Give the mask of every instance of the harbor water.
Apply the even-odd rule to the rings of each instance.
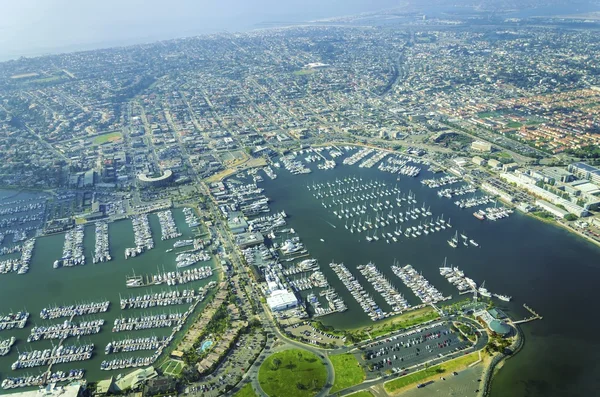
[[[26,328],[0,331],[0,340],[15,336],[17,341],[8,355],[0,357],[0,378],[35,375],[45,371],[48,367],[37,367],[11,371],[11,364],[16,361],[19,351],[42,350],[59,344],[59,339],[26,342],[32,327],[63,323],[68,317],[51,320],[42,320],[39,315],[42,308],[90,302],[111,301],[109,312],[75,317],[73,323],[103,318],[105,322],[100,333],[94,335],[67,338],[63,345],[95,344],[94,354],[91,359],[52,366],[52,371],[82,368],[86,370],[85,378],[89,381],[96,381],[132,371],[132,369],[100,371],[100,363],[104,360],[151,356],[154,350],[143,350],[129,353],[105,354],[105,346],[113,340],[154,336],[161,337],[171,334],[171,327],[134,331],[111,332],[115,318],[121,317],[135,317],[163,313],[183,313],[189,308],[189,304],[174,305],[147,309],[133,309],[121,310],[118,299],[165,291],[192,289],[196,290],[217,279],[218,270],[209,278],[173,287],[164,284],[149,287],[127,288],[125,281],[128,275],[150,275],[165,271],[176,271],[175,260],[176,254],[191,247],[176,248],[171,252],[167,253],[175,241],[191,237],[197,232],[188,227],[182,209],[174,209],[173,213],[176,224],[182,236],[176,239],[162,241],[159,221],[156,214],[150,214],[149,219],[155,246],[134,258],[126,259],[124,255],[125,248],[135,246],[132,224],[129,219],[109,223],[109,234],[111,261],[92,264],[92,259],[95,241],[94,224],[85,226],[84,249],[87,265],[54,269],[53,262],[61,257],[64,241],[64,233],[37,238],[28,274],[19,275],[15,273],[0,274],[0,315],[25,310],[31,313]],[[214,260],[201,262],[181,270],[193,269],[202,266],[215,266]],[[185,328],[206,303],[202,302],[197,306],[196,311],[188,320]],[[11,246],[12,240],[8,234],[3,245]],[[15,256],[15,254],[1,256],[0,261]],[[15,193],[3,191],[4,196]],[[8,393],[0,388],[0,393]],[[26,197],[22,194],[16,198]]]
[[[277,170],[277,179],[264,178],[259,184],[270,199],[272,211],[286,210],[288,226],[294,228],[313,258],[317,259],[330,284],[343,298],[349,311],[321,317],[322,322],[338,328],[352,328],[373,324],[331,269],[329,262],[343,262],[384,310],[390,311],[381,297],[355,268],[372,261],[413,306],[421,303],[390,269],[395,260],[402,266],[410,264],[444,294],[459,298],[458,290],[438,273],[446,257],[448,265],[458,266],[465,274],[494,293],[512,296],[513,300],[509,303],[494,299],[513,319],[521,319],[529,315],[522,305],[526,303],[541,315],[544,319],[521,325],[525,335],[525,346],[517,355],[507,361],[493,382],[492,396],[556,396],[595,395],[598,389],[600,348],[596,331],[600,322],[594,312],[600,298],[595,292],[600,275],[600,248],[561,229],[516,212],[507,218],[494,221],[477,219],[471,214],[480,207],[461,209],[453,203],[460,198],[438,198],[437,191],[419,183],[422,178],[440,178],[443,174],[432,174],[424,167],[418,178],[401,176],[399,181],[392,174],[356,166],[340,165],[332,170],[313,170],[312,174],[292,175],[282,168]],[[333,208],[325,208],[306,185],[332,182],[351,176],[362,178],[364,182],[371,180],[384,181],[388,187],[398,186],[404,194],[414,192],[419,208],[424,201],[434,219],[441,216],[450,221],[452,228],[414,238],[398,238],[399,242],[366,241],[366,233],[351,233],[345,227],[346,219],[340,219],[332,213]],[[451,248],[447,242],[456,232],[463,233],[478,243],[478,247],[459,243],[457,248]],[[405,211],[413,206],[403,203],[400,209],[394,208],[394,212]],[[400,225],[418,225],[421,218]],[[395,225],[391,223],[384,230],[393,232]],[[279,235],[275,241],[283,241],[287,236]],[[347,222],[357,221],[357,216]]]

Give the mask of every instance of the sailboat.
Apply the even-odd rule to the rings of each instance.
[[[489,297],[488,298],[492,296],[490,292],[485,288],[485,281],[483,281],[483,282],[479,288],[478,290],[479,294],[485,297]]]
[[[454,248],[456,248],[458,243],[458,232],[456,232],[455,236],[451,239],[447,241],[450,246]]]

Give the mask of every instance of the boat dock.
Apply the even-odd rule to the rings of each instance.
[[[5,330],[9,330],[15,328],[24,328],[29,317],[29,312],[18,312],[16,313],[10,313],[7,315],[0,315],[0,331]]]
[[[63,371],[58,371],[54,373],[46,372],[42,374],[35,376],[11,377],[5,378],[2,383],[2,388],[6,390],[17,388],[37,386],[41,386],[49,383],[53,383],[69,381],[82,379],[86,370],[80,369],[75,369],[67,372]]]
[[[170,286],[180,285],[195,281],[201,280],[210,277],[213,273],[213,269],[208,266],[200,267],[181,271],[159,273],[154,275],[137,276],[135,275],[126,277],[126,284],[127,288],[132,288],[153,286],[160,285],[164,283]]]
[[[173,335],[169,336],[164,336],[160,338],[155,336],[143,338],[127,339],[109,342],[105,349],[105,354],[125,352],[130,352],[144,350],[156,350],[162,346],[168,345],[172,339]]]
[[[526,304],[523,304],[523,307],[532,314],[532,316],[525,318],[521,320],[513,321],[514,324],[518,324],[525,323],[536,320],[541,320],[544,318],[541,316]]]
[[[99,319],[90,321],[85,321],[78,324],[72,322],[72,317],[71,320],[65,322],[61,324],[56,324],[49,326],[37,326],[33,327],[30,334],[27,339],[28,343],[35,341],[49,339],[64,339],[75,336],[78,337],[90,335],[99,333],[105,321],[103,319]]]
[[[62,317],[70,317],[71,322],[74,316],[86,315],[107,312],[110,305],[110,301],[105,301],[103,302],[93,302],[75,305],[65,306],[57,306],[50,308],[43,308],[40,313],[40,317],[45,320],[54,319]]]
[[[120,298],[120,305],[122,310],[129,309],[144,309],[159,306],[164,306],[186,304],[190,304],[198,299],[202,299],[204,296],[200,287],[198,296],[195,290],[186,290],[180,291],[176,290],[172,291],[165,291],[158,293],[136,296],[132,296],[129,298]]]
[[[90,359],[94,348],[94,344],[90,344],[79,346],[67,346],[63,345],[62,342],[58,345],[51,349],[46,349],[42,351],[38,350],[20,353],[17,360],[12,364],[11,368],[14,370],[25,368],[30,368],[49,365],[49,372],[52,365],[77,361],[84,361]]]
[[[115,319],[113,329],[112,327],[112,332],[116,332],[140,330],[156,328],[173,327],[180,324],[181,322],[185,321],[186,315],[185,313],[179,313],[166,313],[135,318],[119,318]]]

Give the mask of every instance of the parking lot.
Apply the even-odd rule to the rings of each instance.
[[[336,347],[340,347],[344,346],[345,338],[322,331],[319,330],[310,325],[309,323],[305,322],[306,323],[297,324],[285,328],[285,332],[290,332],[293,336],[307,343],[318,345],[332,345]]]
[[[445,322],[414,330],[365,345],[363,349],[363,354],[361,358],[366,366],[373,368],[368,377],[382,376],[388,370],[397,373],[403,372],[405,368],[453,353],[466,349],[472,345],[469,341],[460,341],[457,333],[451,331],[449,323]]]

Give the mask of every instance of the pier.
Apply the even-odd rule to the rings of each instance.
[[[170,286],[180,285],[195,281],[201,280],[210,277],[213,273],[213,268],[207,266],[206,266],[185,270],[181,272],[180,271],[159,273],[154,275],[138,276],[135,275],[126,277],[126,284],[127,288],[134,288],[160,285],[164,283]]]
[[[105,301],[103,302],[95,302],[66,306],[58,306],[50,308],[43,308],[40,313],[40,317],[45,320],[54,319],[62,317],[70,317],[71,322],[74,316],[86,315],[107,312],[110,305],[110,301]]]
[[[144,338],[129,339],[114,341],[108,343],[105,349],[105,354],[124,352],[130,352],[144,350],[156,350],[163,346],[168,345],[172,339],[173,335],[169,336],[166,336],[159,338],[155,336]]]
[[[172,327],[178,325],[184,321],[186,317],[186,313],[171,313],[167,314],[162,314],[145,316],[138,318],[116,318],[111,332],[116,332],[140,330],[156,328]]]
[[[186,290],[180,291],[177,290],[173,291],[165,291],[158,293],[142,295],[143,296],[133,296],[129,298],[120,298],[120,305],[122,310],[129,309],[140,309],[150,308],[158,306],[164,306],[186,304],[192,303],[196,300],[201,299],[205,296],[200,288],[200,292],[197,296],[195,290]]]
[[[518,324],[525,323],[536,320],[541,320],[544,318],[541,316],[530,307],[526,304],[523,304],[523,307],[532,314],[531,316],[517,321],[513,321],[514,324]]]
[[[11,313],[4,316],[0,315],[0,331],[5,330],[9,330],[15,328],[24,328],[27,321],[29,317],[29,313],[25,312],[18,312],[16,313]]]
[[[37,350],[28,352],[20,353],[17,360],[13,363],[11,367],[13,370],[25,368],[32,368],[38,366],[49,366],[48,371],[50,373],[52,364],[57,364],[66,363],[74,361],[82,361],[90,359],[94,348],[93,344],[78,346],[66,346],[62,344],[63,339],[59,345],[51,349],[46,349],[42,351]]]
[[[70,320],[63,323],[47,326],[37,326],[32,328],[31,333],[27,339],[27,342],[49,339],[64,339],[75,336],[78,337],[96,334],[100,332],[101,328],[104,324],[104,320],[100,319],[89,321],[85,321],[78,324],[76,323],[72,323],[73,315]]]

